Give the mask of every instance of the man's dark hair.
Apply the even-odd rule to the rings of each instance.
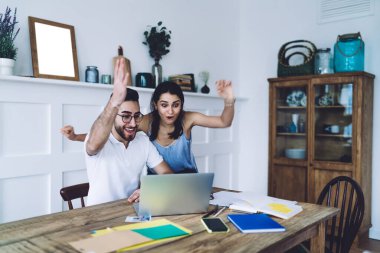
[[[127,88],[127,94],[124,100],[125,101],[132,101],[139,102],[139,95],[137,91],[129,88]],[[112,93],[110,97],[112,97],[113,93]]]
[[[127,88],[127,93],[126,97],[124,101],[134,101],[139,102],[139,95],[137,91],[129,88]]]

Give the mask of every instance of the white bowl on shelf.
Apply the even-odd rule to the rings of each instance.
[[[305,159],[306,155],[306,150],[304,149],[295,148],[293,149],[285,149],[285,155],[287,158],[296,159]]]

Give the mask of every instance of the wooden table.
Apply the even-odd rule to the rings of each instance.
[[[165,216],[165,218],[192,230],[194,234],[190,236],[141,248],[131,252],[253,252],[282,252],[307,239],[311,238],[312,252],[324,252],[325,231],[323,222],[337,214],[339,210],[335,208],[325,207],[307,203],[300,203],[305,210],[288,220],[275,219],[287,228],[285,232],[271,233],[241,234],[234,225],[227,221],[226,215],[232,211],[226,210],[220,215],[230,228],[230,232],[226,234],[210,234],[206,232],[200,221],[201,214]],[[131,205],[128,205],[126,200],[121,200],[104,204],[53,214],[7,223],[0,225],[0,252],[78,252],[67,243],[91,236],[89,231],[126,224],[124,221],[127,215],[134,215],[134,211]]]

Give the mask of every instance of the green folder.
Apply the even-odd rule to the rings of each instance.
[[[152,239],[155,240],[173,237],[186,235],[190,234],[186,232],[175,226],[171,224],[167,224],[169,225],[165,225],[147,228],[137,229],[133,229],[131,230],[135,232]]]

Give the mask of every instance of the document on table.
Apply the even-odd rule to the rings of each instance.
[[[214,199],[210,200],[210,204],[214,205],[225,206],[229,206],[235,202],[240,200],[240,193],[235,192],[221,191],[219,192],[213,193],[213,195]]]
[[[269,214],[283,219],[287,219],[297,214],[302,211],[302,207],[298,205],[296,201],[291,201],[272,197],[251,192],[238,192],[240,193],[232,192],[222,191],[220,192],[214,193],[214,200],[210,200],[210,204],[216,204],[224,206],[229,206],[230,209],[232,209],[252,213],[261,212]]]

